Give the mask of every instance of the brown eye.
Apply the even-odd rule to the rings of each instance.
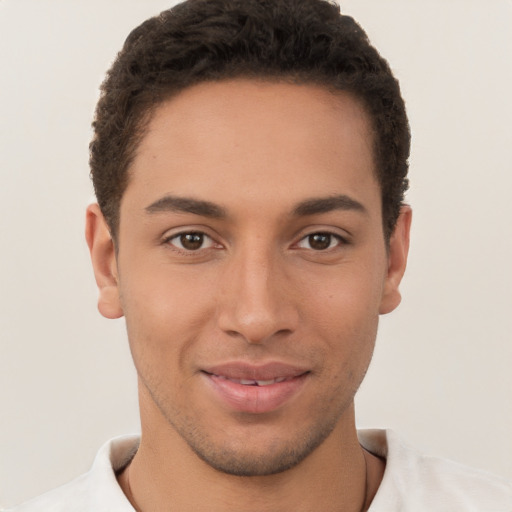
[[[299,242],[298,247],[306,249],[311,249],[317,251],[323,251],[332,248],[340,244],[344,241],[339,236],[329,233],[325,233],[319,232],[317,233],[313,233],[305,237]]]
[[[168,239],[168,243],[169,243],[179,249],[186,251],[198,251],[198,250],[212,247],[214,244],[212,239],[207,235],[201,232],[184,232],[176,235]]]
[[[204,236],[200,233],[188,233],[180,235],[180,240],[182,247],[188,250],[196,250],[202,247]]]
[[[316,234],[310,235],[309,234],[308,239],[310,247],[315,250],[323,250],[327,249],[330,245],[332,236],[328,234],[320,233]]]

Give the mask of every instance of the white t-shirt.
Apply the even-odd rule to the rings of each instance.
[[[376,512],[512,512],[512,483],[488,474],[444,459],[424,456],[404,444],[392,430],[363,430],[358,432],[361,444],[369,451],[386,459],[386,467],[383,479],[369,510]],[[67,484],[5,512],[135,512],[117,482],[115,471],[125,466],[135,451],[139,441],[138,436],[124,436],[110,441],[101,448],[90,471]]]

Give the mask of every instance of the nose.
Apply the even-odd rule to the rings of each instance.
[[[229,262],[226,266],[222,279],[220,298],[218,305],[218,317],[219,327],[230,336],[240,338],[251,344],[262,344],[276,337],[289,334],[296,330],[299,314],[295,304],[290,280],[285,268],[285,262],[271,251],[248,247],[231,257]]]

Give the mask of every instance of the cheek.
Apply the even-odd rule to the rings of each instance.
[[[322,309],[322,317],[315,323],[322,331],[322,337],[329,340],[329,351],[334,357],[329,357],[328,361],[336,362],[339,367],[340,363],[348,372],[360,365],[353,363],[358,360],[364,365],[372,356],[379,319],[376,300],[369,304],[364,301],[357,301],[358,297],[345,290],[335,298],[331,299],[329,306]]]
[[[140,274],[137,279],[128,279],[121,283],[121,300],[126,322],[130,347],[136,365],[148,361],[148,366],[169,368],[182,364],[186,354],[198,338],[198,333],[204,328],[206,320],[211,318],[214,303],[205,283],[175,272],[171,274],[168,268],[149,274]]]
[[[138,317],[138,323],[157,328],[161,326],[174,327],[178,328],[181,323],[192,326],[203,316],[205,311],[214,303],[214,289],[211,272],[200,271],[193,265],[178,266],[152,262],[138,267],[136,276],[129,276],[121,281],[121,301],[126,317],[134,316]]]
[[[307,298],[307,302],[303,302],[303,306],[308,308],[311,315],[317,318],[320,325],[337,330],[347,330],[358,329],[367,322],[371,322],[373,318],[377,318],[383,287],[382,272],[376,270],[375,266],[361,264],[352,266],[346,268],[334,269],[327,274],[320,277],[316,276],[309,280],[311,284],[304,289],[303,295]]]
[[[377,272],[362,267],[356,271],[333,273],[330,278],[322,280],[322,286],[317,286],[307,292],[308,302],[303,306],[308,309],[300,317],[312,320],[308,329],[317,335],[326,342],[326,348],[329,357],[325,358],[327,364],[332,365],[332,372],[354,373],[354,380],[360,380],[359,375],[365,372],[372,355],[377,331],[379,317],[378,313],[382,288],[381,275]]]

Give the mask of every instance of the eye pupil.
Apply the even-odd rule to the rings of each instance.
[[[190,250],[195,250],[200,249],[203,244],[204,240],[204,235],[200,233],[185,233],[180,236],[180,240],[181,244],[185,249]]]
[[[316,233],[309,236],[309,244],[312,249],[317,250],[324,250],[328,248],[331,243],[331,235],[323,233]]]

